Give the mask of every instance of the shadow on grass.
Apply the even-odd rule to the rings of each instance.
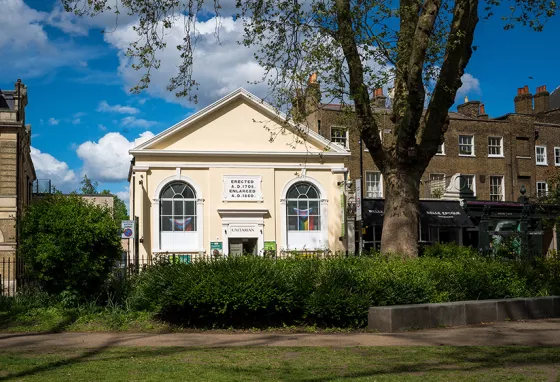
[[[110,348],[126,345],[127,339],[112,339],[92,349],[85,349],[79,355],[33,367],[23,371],[10,374],[0,377],[0,381],[36,376],[64,367],[98,361],[120,361],[127,365],[132,355],[136,360],[149,359],[158,359],[161,365],[168,367],[172,362],[182,362],[165,358],[177,354],[182,354],[195,361],[198,365],[232,379],[245,380],[250,379],[255,380],[274,379],[315,382],[373,377],[400,377],[419,376],[429,372],[442,376],[451,374],[457,377],[470,373],[471,377],[483,372],[486,378],[498,373],[507,373],[511,377],[517,373],[528,374],[520,368],[527,367],[536,368],[541,371],[545,366],[551,381],[558,377],[558,359],[560,359],[560,348],[544,347],[388,347],[321,348],[300,348],[294,357],[294,348],[228,348],[172,347],[152,349],[140,348],[129,348],[123,351],[109,352]],[[275,346],[275,336],[270,336],[268,346]],[[154,376],[159,372],[158,365],[153,365]],[[280,363],[271,370],[273,362]],[[235,352],[243,353],[236,359]],[[186,368],[193,365],[182,364]],[[199,376],[203,378],[204,369]],[[122,370],[125,377],[126,370]]]

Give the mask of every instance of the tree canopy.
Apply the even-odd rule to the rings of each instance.
[[[294,102],[305,90],[307,79],[314,73],[319,74],[321,98],[349,104],[356,121],[357,131],[384,178],[386,199],[382,243],[382,252],[413,256],[417,255],[419,185],[422,174],[441,143],[449,124],[448,110],[452,106],[464,72],[473,52],[474,33],[480,18],[497,17],[507,30],[519,24],[540,31],[547,18],[553,17],[558,7],[554,0],[405,0],[398,1],[330,0],[236,0],[234,18],[243,20],[244,26],[243,45],[256,48],[255,58],[264,69],[263,80],[270,88],[269,101],[280,109],[288,111],[288,118],[294,118]],[[139,39],[130,45],[127,54],[132,59],[133,67],[144,75],[133,91],[141,91],[149,85],[151,73],[159,67],[158,53],[166,46],[165,32],[179,24],[184,27],[184,40],[176,47],[182,59],[176,76],[170,79],[168,89],[196,103],[198,85],[193,67],[197,39],[196,22],[212,15],[216,23],[216,38],[219,39],[221,16],[227,6],[231,12],[231,2],[222,0],[121,0],[117,2],[105,0],[62,0],[66,10],[77,14],[94,16],[104,12],[127,13],[137,17],[136,30]],[[391,140],[382,141],[378,122],[370,103],[373,90],[388,84],[394,89],[390,118],[394,126]],[[305,112],[310,113],[320,107],[319,98],[317,104],[306,108]]]
[[[81,182],[80,181],[81,186],[80,190],[82,194],[87,195],[113,195],[113,215],[115,220],[118,222],[129,219],[128,211],[125,203],[116,195],[114,195],[108,190],[106,189],[100,192],[98,190],[98,182],[92,180],[85,174],[84,177]]]

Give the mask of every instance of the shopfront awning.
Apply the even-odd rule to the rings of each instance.
[[[474,226],[458,201],[442,200],[424,200],[419,203],[420,220],[429,226],[438,227],[470,228]],[[364,225],[382,225],[384,212],[384,200],[379,199],[371,200],[363,200],[364,218]]]

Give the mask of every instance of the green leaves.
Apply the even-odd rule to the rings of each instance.
[[[550,277],[558,268],[558,259],[540,264],[535,269],[520,267],[515,262],[494,260],[480,257],[471,249],[439,246],[424,257],[409,260],[375,257],[354,257],[323,260],[301,258],[297,259],[277,260],[250,256],[228,258],[211,262],[196,262],[189,264],[161,264],[145,271],[139,277],[133,299],[137,308],[158,313],[165,319],[190,326],[205,327],[239,327],[297,325],[304,324],[343,327],[365,327],[367,322],[368,307],[377,306],[530,296],[558,290],[560,284],[557,277]]]
[[[17,252],[25,261],[30,276],[37,281],[44,290],[53,294],[58,294],[64,291],[83,297],[92,296],[98,293],[122,251],[120,241],[120,226],[113,218],[111,210],[105,207],[96,206],[75,195],[66,196],[59,194],[54,194],[31,204],[24,215],[20,228],[20,244]]]

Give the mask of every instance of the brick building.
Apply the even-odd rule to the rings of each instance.
[[[515,111],[496,118],[489,118],[485,111],[485,105],[478,101],[468,101],[458,106],[456,112],[449,112],[450,124],[439,153],[433,158],[423,176],[420,191],[421,198],[441,198],[454,174],[462,174],[460,181],[466,183],[478,200],[505,201],[516,201],[519,196],[519,190],[523,184],[529,196],[536,195],[547,190],[546,180],[560,164],[560,87],[550,94],[543,85],[538,87],[534,96],[526,86],[519,89],[513,101]],[[321,104],[318,83],[312,78],[306,93],[306,105],[320,105],[307,118],[308,126],[324,137],[349,149],[352,154],[346,161],[350,179],[360,178],[360,141],[351,112],[338,104]],[[364,190],[364,198],[383,198],[383,179],[366,148],[362,146]],[[372,103],[380,127],[383,143],[389,142],[392,137],[391,109],[387,98],[379,88],[374,95]]]
[[[15,90],[0,90],[0,258],[13,257],[17,246],[17,222],[25,206],[29,204],[31,198],[32,184],[35,180],[36,176],[30,153],[31,126],[25,124],[25,108],[28,102],[26,86],[19,79],[15,84]]]

